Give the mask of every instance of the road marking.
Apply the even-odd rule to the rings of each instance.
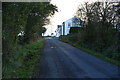
[[[50,47],[53,48],[55,47]]]
[[[50,48],[57,48],[52,46],[51,46]]]

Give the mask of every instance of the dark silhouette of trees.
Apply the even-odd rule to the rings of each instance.
[[[49,23],[49,19],[48,17],[52,16],[57,11],[57,7],[52,4],[49,2],[27,2],[29,3],[25,2],[14,2],[6,3],[8,2],[3,2],[2,5],[2,24],[3,22],[2,29],[2,39],[3,53],[3,57],[7,55],[8,53],[8,57],[15,49],[16,51],[16,49],[19,44],[19,43],[25,45],[27,42],[27,44],[30,43],[31,39],[32,41],[33,39],[34,34],[36,34],[40,36],[42,36],[42,32],[43,34],[46,30],[43,26]],[[22,35],[18,35],[21,33],[22,33]]]
[[[120,59],[120,51],[118,50],[119,46],[120,38],[119,40],[120,30],[119,31],[120,23],[120,16],[119,12],[120,8],[119,9],[120,3],[118,2],[98,2],[90,3],[86,2],[84,5],[80,5],[76,13],[76,16],[80,18],[82,21],[86,21],[84,23],[85,26],[81,28],[80,28],[79,32],[76,33],[76,35],[68,35],[70,36],[74,36],[75,39],[77,43],[87,48],[89,48],[101,53],[102,53],[107,56],[111,58],[118,59]],[[71,40],[70,38],[69,40]],[[73,42],[75,42],[74,40]]]

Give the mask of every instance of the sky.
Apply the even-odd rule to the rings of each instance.
[[[90,3],[95,1],[99,1],[97,0],[51,0],[51,3],[57,6],[58,8],[58,13],[57,11],[51,19],[50,18],[51,22],[50,24],[45,26],[47,30],[44,35],[44,36],[51,35],[51,33],[54,33],[55,35],[55,30],[57,29],[57,25],[60,25],[65,21],[73,17],[75,14],[79,5],[82,4],[84,4],[84,2],[90,2]],[[103,0],[98,0],[101,1]]]

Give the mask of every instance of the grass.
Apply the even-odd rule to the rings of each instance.
[[[40,58],[40,52],[42,51],[44,44],[44,40],[42,39],[39,40],[35,42],[31,42],[33,43],[23,46],[25,47],[20,47],[14,52],[13,53],[10,57],[3,62],[3,68],[2,75],[3,73],[3,78],[32,78],[34,76],[36,68],[37,68],[37,64]]]
[[[83,51],[88,53],[99,58],[103,60],[111,63],[120,67],[120,61],[112,59],[113,58],[109,58],[106,56],[102,55],[102,54],[89,49],[85,48],[81,46],[76,43],[71,42],[66,39],[59,38],[59,40],[70,44],[71,45],[82,50]]]

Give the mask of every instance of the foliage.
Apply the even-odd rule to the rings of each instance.
[[[70,40],[68,40],[67,36],[61,36],[59,39],[61,41],[68,43],[71,45],[80,49],[94,56],[95,56],[99,58],[116,65],[115,65],[120,66],[120,61],[118,59],[115,60],[115,59],[110,58],[107,55],[106,56],[102,54],[93,50],[87,48],[85,48],[85,46],[82,45],[77,43],[77,42],[75,43],[70,41]],[[114,54],[114,56],[116,58],[117,54]],[[110,54],[108,54],[109,56]],[[112,55],[113,56],[113,54]],[[111,48],[110,48],[111,49]],[[112,50],[111,51],[112,51]]]
[[[47,30],[41,26],[48,24],[47,23],[45,23],[49,21],[48,17],[53,15],[55,12],[56,10],[57,12],[57,7],[53,5],[48,2],[45,3],[43,2],[38,3],[34,2],[36,3],[29,2],[31,3],[27,2],[29,3],[21,2],[13,2],[9,3],[3,2],[2,5],[3,10],[2,13],[3,14],[2,17],[3,26],[2,31],[2,39],[3,43],[2,41],[3,51],[2,49],[3,53],[3,57],[9,56],[16,48],[19,43],[24,45],[24,44],[28,43],[32,40],[33,40],[34,33],[35,33],[39,36]],[[21,33],[23,35],[18,35]]]
[[[37,27],[33,27],[37,25],[38,27],[38,24],[40,28],[41,27],[46,24],[46,19],[48,22],[48,16],[50,16],[54,14],[55,12],[56,11],[57,11],[56,7],[51,4],[45,3],[38,3],[34,4],[36,3],[31,3],[31,5],[28,5],[31,7],[32,4],[32,8],[28,15],[27,22],[25,29],[25,36],[24,41],[28,43],[32,35],[30,34],[34,33],[35,30],[33,30]],[[43,32],[39,29],[35,29],[38,30],[40,30],[40,32]],[[39,33],[40,35],[42,34],[40,33]],[[40,7],[41,6],[43,7]],[[40,22],[42,23],[39,23]]]
[[[115,57],[115,55],[118,56],[120,55],[120,53],[117,48],[119,42],[118,36],[119,32],[117,28],[116,29],[115,24],[116,24],[120,23],[118,22],[119,18],[118,19],[119,15],[115,15],[117,14],[117,11],[116,11],[118,7],[115,8],[115,5],[119,5],[119,3],[111,3],[107,2],[103,3],[104,2],[98,2],[92,3],[90,4],[86,2],[84,6],[79,8],[77,12],[78,17],[82,17],[86,22],[86,27],[84,27],[83,31],[80,31],[80,34],[77,35],[81,35],[80,36],[78,40],[80,44],[84,44],[87,48],[93,49],[98,52],[102,53],[107,56],[111,58],[118,59],[118,57]],[[109,51],[107,50],[111,50],[110,49],[114,51]],[[110,55],[112,56],[109,56]]]
[[[120,61],[120,52],[119,48],[120,40],[120,32],[118,28],[118,27],[120,27],[115,25],[119,25],[120,18],[118,17],[120,16],[119,12],[119,8],[118,6],[120,5],[119,1],[118,3],[102,2],[98,2],[90,3],[86,2],[84,5],[79,7],[76,16],[78,17],[82,20],[85,21],[84,25],[86,26],[81,27],[80,31],[75,33],[73,34],[67,35],[66,38],[62,37],[60,38],[68,40],[72,43],[78,44],[78,45],[88,49],[90,49],[96,52],[98,52],[98,54],[100,54],[112,59],[119,61]]]
[[[7,56],[7,60],[4,60],[3,63],[3,71],[2,75],[4,75],[1,77],[6,78],[28,78],[33,77],[35,73],[35,69],[37,65],[37,63],[40,57],[40,52],[42,51],[44,44],[43,40],[41,39],[35,42],[32,42],[31,44],[19,47],[16,51],[11,54],[9,58]]]
[[[36,41],[37,39],[42,37],[42,33],[43,33],[47,30],[43,26],[49,23],[50,21],[50,17],[57,11],[57,7],[52,4],[49,2],[14,2],[6,3],[8,2],[3,2],[2,5],[2,39],[2,49],[3,53],[2,58],[3,64],[5,64],[3,68],[3,73],[4,71],[5,76],[9,77],[19,76],[16,72],[14,74],[14,71],[12,76],[11,75],[9,76],[9,74],[12,74],[12,70],[15,71],[11,68],[15,66],[16,68],[17,70],[17,65],[16,67],[15,64],[19,65],[20,64],[21,66],[21,60],[17,60],[19,54],[20,59],[22,59],[23,55],[29,54],[30,49],[22,49],[18,50],[18,49],[20,46],[23,47],[27,44],[31,43],[32,41]],[[16,60],[19,62],[7,62],[5,61],[9,61],[10,58],[10,61],[14,61]],[[37,52],[38,51],[34,50],[31,48],[32,49],[30,50],[36,54],[35,52]],[[5,72],[4,69],[5,66],[7,66],[10,68],[6,68]],[[35,47],[37,45],[36,43]],[[27,73],[26,71],[25,73]],[[21,74],[22,76],[22,73]]]
[[[72,34],[77,33],[80,29],[80,27],[71,27],[70,30],[70,34]]]
[[[12,44],[17,43],[18,39],[18,34],[22,32],[20,31],[24,32],[24,43],[29,43],[29,40],[30,42],[32,35],[33,37],[33,33],[39,33],[40,36],[42,32],[43,33],[44,33],[46,29],[41,26],[43,26],[47,24],[48,24],[49,20],[49,18],[48,17],[53,15],[55,12],[56,10],[57,12],[57,7],[53,5],[48,2],[44,3],[45,2],[35,3],[23,3],[25,2],[21,3],[17,2],[18,3],[12,2],[10,3],[4,3],[2,4],[3,12],[2,10],[3,16],[2,20],[3,24],[3,36],[2,34],[3,38],[3,42],[7,44],[8,42],[8,44]]]

